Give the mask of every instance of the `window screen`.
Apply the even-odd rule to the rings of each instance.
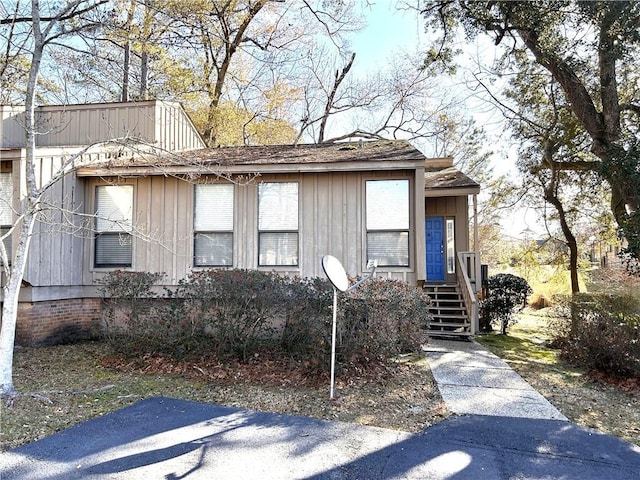
[[[95,223],[96,227],[95,248],[95,267],[127,267],[132,265],[132,227],[133,205],[133,186],[129,185],[96,186],[95,209]]]
[[[366,224],[367,260],[376,260],[379,266],[409,266],[409,180],[374,180],[366,182]]]
[[[234,188],[233,184],[197,184],[195,188],[194,239],[194,266],[233,266]]]
[[[259,266],[293,266],[298,265],[298,182],[267,182],[259,185],[258,194]]]

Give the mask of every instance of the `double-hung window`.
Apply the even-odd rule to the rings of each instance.
[[[258,262],[260,266],[298,266],[298,182],[265,182],[258,185],[258,214],[259,254]]]
[[[95,242],[94,263],[96,267],[130,267],[132,263],[133,195],[133,185],[105,185],[96,187],[95,204]]]
[[[389,267],[409,267],[409,229],[410,225],[409,190],[409,180],[372,180],[366,182],[366,249],[367,261],[373,260],[377,261],[378,266]]]
[[[234,184],[196,184],[195,189],[194,232],[194,266],[233,266],[234,194]]]
[[[6,235],[3,241],[8,258],[10,259],[12,254],[12,250],[11,235],[7,235],[12,227],[13,221],[13,208],[12,204],[13,198],[13,193],[12,172],[0,172],[0,239]]]

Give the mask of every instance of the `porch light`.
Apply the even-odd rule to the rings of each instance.
[[[330,399],[334,399],[335,367],[336,329],[337,330],[337,291],[347,292],[356,288],[374,275],[377,267],[377,260],[369,260],[367,263],[367,270],[371,270],[370,274],[362,278],[353,285],[349,286],[349,281],[345,270],[340,261],[336,258],[330,255],[326,255],[322,257],[322,267],[333,287],[333,307],[332,330],[331,363]]]

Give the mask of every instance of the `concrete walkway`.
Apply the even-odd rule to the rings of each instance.
[[[425,349],[430,366],[444,401],[452,412],[458,414],[485,415],[535,419],[568,420],[553,405],[534,389],[504,361],[474,341],[432,339]]]

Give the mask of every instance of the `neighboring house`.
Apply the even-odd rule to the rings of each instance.
[[[38,165],[43,179],[66,157],[84,145],[127,135],[128,146],[106,144],[93,146],[77,164],[77,169],[58,183],[50,195],[50,202],[64,205],[66,216],[54,209],[35,232],[22,294],[16,341],[25,344],[51,343],[69,337],[80,337],[96,327],[100,306],[94,282],[114,269],[165,273],[164,284],[171,287],[195,269],[208,268],[258,269],[305,277],[322,276],[321,257],[328,253],[340,259],[351,276],[364,274],[368,260],[378,260],[377,276],[397,279],[428,289],[434,300],[436,318],[431,329],[448,334],[473,334],[477,329],[476,291],[480,290],[478,253],[469,251],[470,238],[469,197],[475,199],[480,187],[452,166],[452,159],[428,159],[406,141],[378,141],[313,145],[237,147],[206,149],[185,113],[175,104],[151,101],[145,102],[39,108],[38,116],[48,121],[47,133],[39,136]],[[16,211],[19,206],[21,165],[24,153],[19,109],[2,107],[0,137],[2,228],[10,227],[15,216],[2,206],[2,197],[12,202]],[[64,225],[62,217],[73,217],[73,225]]]

